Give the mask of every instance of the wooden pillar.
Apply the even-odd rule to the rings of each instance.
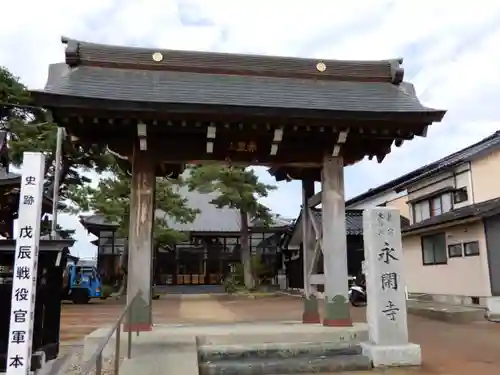
[[[127,303],[141,290],[140,300],[132,307],[131,321],[127,321],[124,329],[136,331],[147,331],[152,329],[152,273],[154,205],[155,189],[155,177],[154,164],[147,151],[140,151],[137,144],[133,150],[132,165],[132,174],[130,204],[129,244],[127,290]]]
[[[313,242],[313,236],[308,207],[308,201],[314,194],[314,180],[302,180],[302,250],[303,266],[304,300],[303,323],[320,323],[320,318],[317,297],[314,288],[310,283],[309,272],[314,256],[314,247],[312,246]]]
[[[352,326],[350,315],[348,296],[347,242],[346,237],[343,162],[342,157],[324,157],[322,173],[322,237],[323,263],[325,278],[325,314],[323,324],[327,326]]]

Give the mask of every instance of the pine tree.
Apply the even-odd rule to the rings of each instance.
[[[249,219],[256,219],[264,225],[269,225],[272,220],[269,209],[258,201],[259,198],[267,196],[270,191],[277,187],[259,182],[258,178],[253,169],[234,166],[227,166],[219,164],[208,164],[193,167],[187,182],[190,190],[198,190],[203,193],[214,192],[220,194],[210,202],[219,208],[226,207],[238,210],[240,214],[240,227],[241,259],[244,270],[244,281],[246,289],[251,289],[255,287],[255,282],[251,268],[252,266],[250,248],[250,240]]]

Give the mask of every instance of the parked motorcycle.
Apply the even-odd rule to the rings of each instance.
[[[366,286],[362,285],[353,284],[350,288],[348,292],[348,295],[350,303],[355,307],[365,306],[367,302],[367,297]]]

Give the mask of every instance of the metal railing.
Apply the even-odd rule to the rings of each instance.
[[[114,369],[113,375],[119,375],[120,359],[121,326],[124,319],[128,314],[128,322],[131,322],[132,314],[132,308],[133,306],[141,296],[140,290],[126,306],[113,326],[109,331],[105,338],[102,339],[97,349],[91,357],[81,366],[80,375],[89,375],[94,368],[95,370],[95,375],[102,375],[103,365],[103,352],[105,348],[115,332],[116,332],[115,340]],[[132,339],[132,332],[130,325],[128,330],[127,353],[127,359],[131,359]],[[137,336],[139,335],[139,331],[137,331]]]

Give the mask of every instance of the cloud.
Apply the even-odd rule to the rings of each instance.
[[[156,47],[344,59],[372,59],[404,57],[406,78],[414,83],[423,103],[433,107],[449,109],[444,122],[431,127],[427,138],[415,140],[392,152],[381,165],[366,161],[346,169],[346,192],[351,196],[463,147],[499,129],[500,61],[500,2],[485,0],[466,2],[442,0],[436,2],[411,0],[399,1],[377,0],[364,1],[298,0],[294,1],[276,0],[231,1],[227,0],[90,0],[73,5],[63,0],[48,0],[41,2],[18,0],[2,4],[2,12],[10,16],[3,18],[0,30],[0,64],[5,65],[31,87],[42,87],[45,82],[48,64],[63,60],[63,47],[60,42],[61,35],[97,42]],[[274,210],[286,216],[295,216],[300,204],[300,182],[285,183],[265,201]],[[90,248],[83,233],[79,233],[78,247],[85,253]],[[258,168],[258,174],[269,183],[273,181],[262,168]]]

